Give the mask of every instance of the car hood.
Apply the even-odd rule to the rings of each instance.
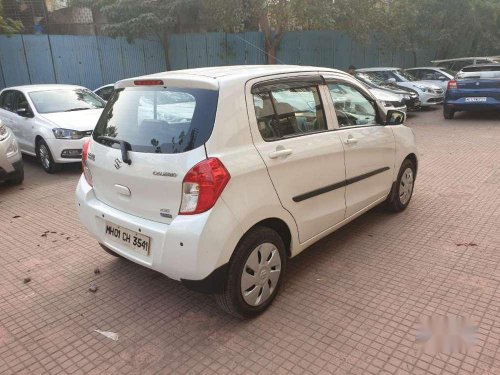
[[[440,87],[433,83],[426,81],[410,81],[412,82],[407,82],[414,86],[415,87],[420,88],[418,87],[423,87],[430,88],[436,90],[441,89]]]
[[[74,130],[81,131],[88,131],[94,129],[103,110],[104,109],[90,109],[92,110],[87,110],[71,112],[60,112],[54,113],[40,114],[41,117],[49,121],[57,127],[61,128]]]
[[[402,100],[401,96],[393,93],[390,91],[385,90],[376,88],[369,88],[370,92],[374,95],[377,100],[386,101],[396,102]]]

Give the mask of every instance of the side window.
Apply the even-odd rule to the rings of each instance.
[[[415,70],[409,70],[410,73],[416,77],[416,78],[421,79],[422,76],[424,71],[417,69]]]
[[[106,87],[99,90],[95,93],[100,96],[103,99],[107,101],[110,99],[114,91],[114,87]]]
[[[28,110],[30,109],[29,104],[26,98],[23,93],[19,92],[18,92],[15,99],[16,99],[16,104],[14,110],[21,109],[19,108],[24,108]]]
[[[334,105],[338,121],[340,127],[363,126],[377,125],[377,113],[373,104],[357,89],[349,85],[340,83],[332,83],[328,85]]]
[[[264,140],[269,141],[311,133],[328,130],[325,115],[318,88],[317,86],[303,87],[296,88],[283,85],[269,86],[269,90],[260,88],[259,93],[254,93],[254,103],[259,130]]]
[[[15,101],[17,96],[15,91],[7,91],[2,94],[2,98],[1,103],[2,108],[8,111],[14,111],[15,109]]]

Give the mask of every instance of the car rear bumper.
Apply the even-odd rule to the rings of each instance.
[[[82,222],[90,233],[95,237],[97,241],[116,253],[136,263],[159,272],[174,280],[182,281],[184,285],[194,290],[212,293],[221,292],[225,278],[225,268],[236,245],[243,234],[236,219],[221,198],[212,210],[199,215],[187,216],[177,216],[170,224],[166,224],[144,219],[115,209],[103,203],[96,198],[93,190],[82,175],[76,190],[76,203],[79,216]],[[151,238],[151,246],[149,256],[130,249],[105,235],[105,222],[110,222],[126,229],[140,233]]]
[[[88,138],[87,137],[80,139],[76,140],[56,139],[47,139],[45,140],[48,145],[55,163],[74,163],[81,162],[81,155],[83,144]]]
[[[459,99],[453,100],[447,99],[444,104],[449,109],[457,111],[493,111],[500,110],[500,101],[496,100],[492,98],[487,98],[487,102],[466,102],[464,97]]]

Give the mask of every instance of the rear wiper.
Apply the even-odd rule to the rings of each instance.
[[[126,141],[121,140],[114,138],[103,136],[99,136],[96,140],[100,142],[102,141],[107,142],[113,144],[120,144],[120,146],[122,157],[123,162],[129,165],[131,165],[132,161],[129,157],[128,155],[128,151],[131,151],[132,148],[130,143]]]
[[[87,107],[83,107],[81,108],[75,108],[64,111],[67,112],[71,112],[78,111],[88,110],[92,109]]]

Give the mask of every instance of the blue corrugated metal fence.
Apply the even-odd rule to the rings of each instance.
[[[166,64],[161,44],[155,40],[139,39],[130,44],[123,38],[114,38],[99,36],[45,35],[16,35],[9,37],[0,35],[0,87],[34,83],[63,83],[78,84],[93,89],[104,84],[113,83],[121,79],[165,70]],[[407,52],[388,52],[375,42],[364,45],[358,43],[342,33],[334,31],[309,31],[305,32],[290,32],[285,35],[277,52],[278,61],[282,63],[330,67],[345,69],[352,64],[358,67],[381,66],[394,66],[407,67],[413,65],[413,56]],[[265,63],[264,39],[262,34],[257,31],[237,34],[213,33],[172,35],[170,39],[170,59],[172,70],[210,66]],[[435,56],[434,50],[420,51],[417,57],[419,65],[428,64]]]

